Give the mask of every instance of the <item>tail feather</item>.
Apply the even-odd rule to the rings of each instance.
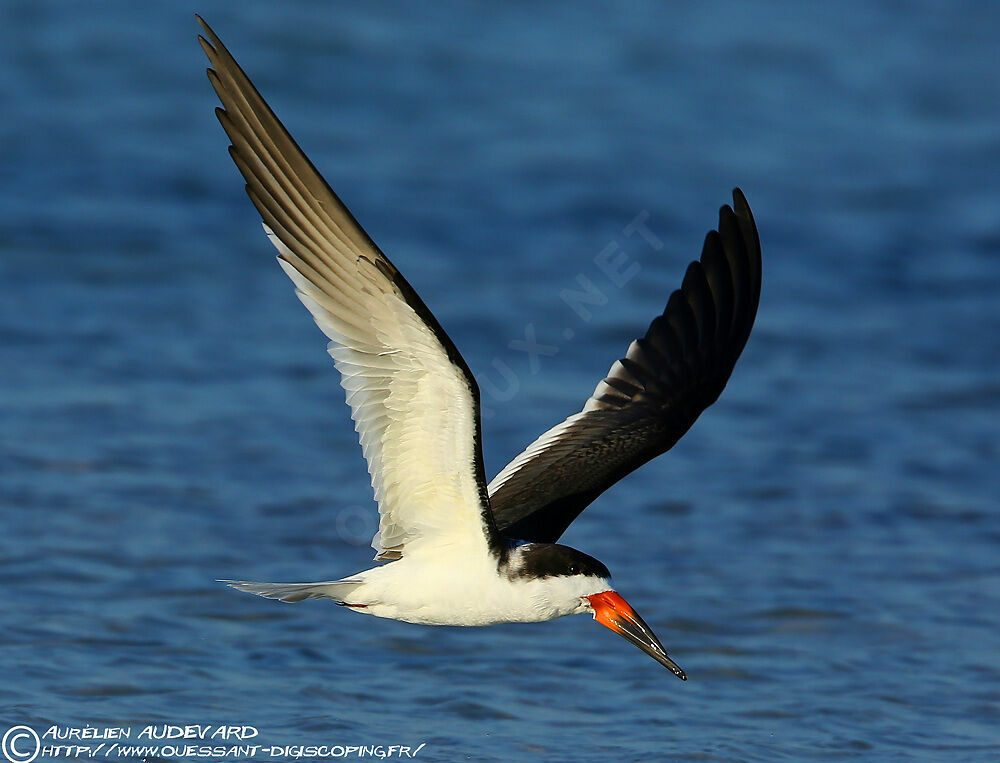
[[[335,581],[304,583],[280,583],[227,580],[218,580],[232,588],[264,597],[293,603],[312,598],[326,598],[334,600],[339,604],[348,604],[351,595],[361,584],[360,580],[344,579]]]

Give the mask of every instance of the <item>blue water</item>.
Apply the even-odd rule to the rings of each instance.
[[[8,2],[0,34],[0,496],[0,727],[249,723],[265,744],[419,744],[421,760],[743,760],[862,759],[993,760],[1000,754],[1000,298],[1000,6],[991,2],[872,2],[831,10],[789,0],[757,2],[404,5],[309,3]],[[756,329],[723,397],[673,451],[609,491],[571,528],[564,540],[600,558],[690,677],[686,684],[587,618],[476,630],[427,628],[359,616],[316,601],[291,607],[229,591],[215,578],[324,579],[366,567],[375,515],[363,462],[323,340],[292,293],[230,161],[195,37],[195,9],[215,27],[322,171],[450,332],[484,386],[486,460],[491,475],[541,430],[576,410],[601,376],[665,303],[735,184],[747,192],[764,242],[764,287]],[[583,321],[559,297],[584,274],[609,297]],[[641,274],[615,288],[594,261],[613,242]],[[511,345],[528,327],[551,350],[535,366]],[[622,232],[639,215],[662,247]]]

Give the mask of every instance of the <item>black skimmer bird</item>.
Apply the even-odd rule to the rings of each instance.
[[[749,336],[757,311],[761,280],[760,245],[753,217],[742,191],[735,189],[733,206],[722,206],[718,229],[708,233],[700,259],[690,264],[681,285],[642,338],[633,341],[579,411],[540,436],[488,483],[483,469],[479,388],[462,355],[415,291],[366,233],[293,140],[218,37],[199,16],[205,35],[198,38],[211,64],[207,74],[223,105],[215,111],[232,144],[229,150],[295,291],[329,341],[328,350],[339,372],[368,467],[381,521],[372,544],[380,565],[338,580],[306,583],[226,582],[240,590],[287,602],[324,597],[355,611],[419,624],[477,626],[511,622],[537,622],[585,612],[643,650],[683,680],[687,678],[646,623],[613,588],[609,569],[595,558],[556,542],[569,525],[601,492],[638,467],[672,447],[722,391]]]

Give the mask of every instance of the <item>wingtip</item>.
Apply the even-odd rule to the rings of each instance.
[[[752,213],[747,199],[740,187],[735,187],[732,192],[733,198],[733,209],[737,216],[748,219],[752,221],[753,219]]]
[[[201,34],[197,35],[202,42],[204,48],[207,44],[206,53],[210,50],[212,54],[217,54],[222,50],[226,50],[220,39],[209,24],[196,12],[195,17],[198,23],[201,27],[204,34],[204,38]]]
[[[754,256],[754,268],[759,291],[761,246],[759,233],[753,213],[745,196],[740,188],[736,187],[733,191],[734,205],[734,211],[747,244],[752,248]]]

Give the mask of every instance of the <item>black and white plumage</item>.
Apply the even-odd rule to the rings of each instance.
[[[325,597],[359,612],[430,625],[472,625],[541,621],[585,611],[644,650],[680,677],[685,677],[641,618],[611,587],[609,571],[600,561],[555,542],[580,512],[614,482],[673,445],[721,393],[748,338],[757,310],[761,281],[760,244],[744,194],[735,189],[733,207],[722,207],[718,231],[708,233],[700,261],[693,262],[663,313],[611,368],[579,413],[544,433],[487,485],[482,458],[479,388],[461,354],[417,294],[368,236],[296,144],[213,31],[199,18],[206,37],[198,37],[212,65],[207,74],[223,105],[216,113],[231,141],[230,152],[298,296],[326,336],[360,439],[380,513],[375,559],[389,562],[336,581],[309,583],[262,583],[226,581],[238,589],[286,601]]]
[[[579,412],[541,435],[495,477],[489,486],[491,508],[501,533],[536,542],[555,542],[581,511],[610,486],[635,469],[671,448],[690,428],[701,413],[719,397],[750,334],[758,306],[761,282],[760,244],[749,206],[740,189],[734,190],[734,205],[721,208],[719,228],[707,234],[700,260],[690,263],[680,289],[672,294],[662,315],[655,318],[644,336],[630,343],[626,355],[615,363]]]

